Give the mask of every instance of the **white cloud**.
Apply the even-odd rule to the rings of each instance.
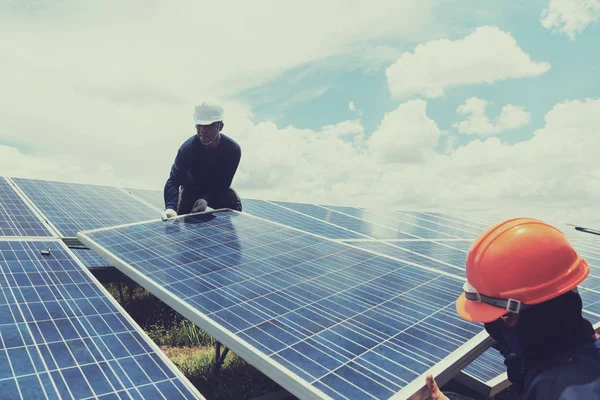
[[[456,40],[442,39],[434,40],[417,46],[413,52],[406,52],[392,65],[385,70],[390,91],[394,98],[405,98],[417,94],[432,98],[441,97],[448,88],[463,85],[472,85],[484,83],[492,84],[501,80],[535,76],[545,73],[550,69],[550,63],[533,61],[519,46],[510,33],[504,32],[497,27],[483,26],[476,29],[464,38]]]
[[[437,145],[439,138],[443,133],[438,127],[436,123],[427,116],[426,109],[426,102],[422,100],[413,100],[401,104],[393,111],[386,113],[379,127],[371,136],[368,141],[369,151],[380,161],[384,163],[404,163],[423,162],[434,155],[433,148]]]
[[[194,103],[202,96],[209,95],[227,99],[242,89],[257,86],[291,69],[345,54],[359,54],[381,38],[404,38],[425,31],[432,1],[402,0],[377,0],[364,7],[347,7],[343,0],[323,2],[312,0],[293,5],[278,0],[202,2],[182,0],[175,7],[167,0],[121,2],[108,0],[82,6],[77,0],[66,0],[59,2],[37,2],[35,9],[13,2],[0,2],[0,41],[2,88],[0,95],[1,141],[27,143],[36,154],[51,155],[80,167],[82,171],[92,171],[105,162],[121,173],[138,177],[138,185],[147,185],[165,179],[178,146],[192,133],[191,116]],[[321,95],[327,87],[310,88],[284,101],[301,101]]]
[[[465,103],[459,106],[456,111],[461,114],[466,115],[467,119],[452,125],[457,129],[459,133],[484,135],[497,134],[506,130],[519,128],[528,124],[531,122],[531,114],[523,109],[523,107],[510,104],[503,106],[500,113],[493,122],[486,116],[486,108],[489,103],[488,101],[475,97],[471,97],[465,101]]]
[[[548,7],[543,10],[541,16],[541,24],[547,29],[567,35],[572,41],[578,33],[579,35],[589,25],[600,20],[600,0],[550,0]]]
[[[354,101],[350,101],[348,106],[350,107],[348,108],[358,116],[360,117],[363,114],[361,110],[357,109],[355,104]]]
[[[488,210],[503,212],[507,215],[553,216],[572,221],[584,221],[600,227],[600,218],[594,210],[596,200],[600,194],[600,168],[596,163],[596,150],[600,145],[600,99],[582,101],[567,101],[552,108],[545,117],[545,126],[535,131],[531,140],[511,145],[504,144],[495,137],[474,140],[445,154],[434,153],[442,132],[426,114],[426,104],[424,100],[407,101],[385,116],[376,134],[367,139],[364,147],[341,141],[339,137],[317,132],[290,128],[280,129],[273,125],[262,125],[251,128],[239,139],[244,147],[252,150],[246,152],[242,172],[235,182],[245,196],[296,201],[303,201],[380,208],[428,209],[440,211],[465,211]],[[258,149],[251,142],[266,143]],[[267,160],[267,154],[274,154],[273,160]]]

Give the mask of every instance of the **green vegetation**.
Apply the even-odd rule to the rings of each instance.
[[[232,352],[229,351],[220,369],[215,368],[215,339],[137,284],[123,284],[120,291],[118,284],[110,283],[104,286],[138,324],[207,399],[234,400],[251,399],[264,394],[281,390],[280,386]]]

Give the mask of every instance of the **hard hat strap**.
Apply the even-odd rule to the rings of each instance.
[[[505,309],[510,312],[517,314],[521,311],[533,307],[530,305],[522,304],[519,300],[508,298],[510,299],[504,299],[492,297],[481,294],[471,285],[466,281],[463,287],[466,299],[471,301],[482,302],[497,307]]]

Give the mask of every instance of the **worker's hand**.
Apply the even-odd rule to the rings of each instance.
[[[166,219],[172,218],[177,216],[177,212],[171,209],[166,209],[163,213],[161,217],[163,221],[168,220]]]
[[[193,205],[191,213],[194,213],[203,212],[206,210],[207,206],[207,201],[204,199],[198,199]]]
[[[431,374],[426,376],[426,384],[430,394],[432,400],[449,400],[449,398],[441,392],[436,383],[435,380]]]

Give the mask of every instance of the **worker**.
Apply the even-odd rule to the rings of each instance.
[[[517,218],[507,220],[491,227],[478,237],[471,246],[466,261],[466,282],[456,304],[458,315],[469,321],[483,323],[486,330],[495,341],[494,347],[504,356],[508,379],[523,399],[584,399],[589,400],[600,399],[600,340],[592,325],[582,314],[582,300],[577,288],[589,273],[588,263],[578,255],[562,232],[547,223],[532,218]],[[449,399],[440,390],[432,376],[428,375],[425,381],[433,400]]]
[[[241,159],[241,147],[230,137],[222,133],[224,125],[224,108],[218,100],[209,98],[200,102],[195,108],[193,117],[195,124],[196,134],[187,139],[179,148],[164,188],[165,211],[162,216],[163,220],[186,214],[205,211],[208,206],[214,209],[226,208],[242,211],[241,199],[231,185]]]

